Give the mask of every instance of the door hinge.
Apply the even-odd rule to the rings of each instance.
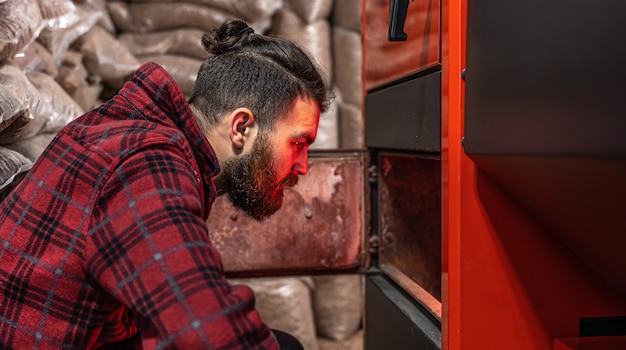
[[[378,181],[378,170],[376,165],[371,165],[368,169],[368,182],[371,184],[376,184]]]
[[[377,254],[379,251],[379,237],[377,236],[371,236],[369,239],[369,253],[372,254]]]

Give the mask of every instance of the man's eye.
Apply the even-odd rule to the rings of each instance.
[[[305,143],[303,142],[296,142],[294,143],[297,148],[301,148],[305,146]]]

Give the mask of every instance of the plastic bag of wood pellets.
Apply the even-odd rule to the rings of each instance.
[[[29,82],[23,71],[16,67],[9,65],[2,65],[0,68],[0,132],[6,129],[19,118],[23,122],[33,118],[31,113],[38,107],[39,101],[35,87]],[[14,131],[19,128],[13,128]]]
[[[198,72],[203,61],[198,59],[191,58],[183,56],[164,54],[166,55],[149,55],[137,57],[142,64],[150,61],[155,62],[162,66],[174,79],[186,96],[190,96],[196,81]]]
[[[277,11],[273,18],[272,26],[268,32],[292,40],[298,44],[313,57],[318,64],[327,82],[332,82],[332,71],[333,67],[332,62],[330,23],[326,20],[320,20],[310,23],[305,22],[291,10],[282,9]]]
[[[84,113],[83,109],[76,103],[52,77],[44,73],[38,72],[33,72],[27,76],[30,81],[37,89],[41,96],[42,106],[46,106],[45,113],[42,113],[44,109],[38,109],[35,115],[37,119],[38,113],[46,120],[41,132],[46,133],[52,133],[57,132],[70,122]]]
[[[66,53],[58,70],[59,72],[55,79],[80,107],[85,111],[90,110],[100,104],[99,97],[103,89],[100,79],[94,75],[90,75],[86,68],[82,62],[82,53],[71,50]]]
[[[14,76],[6,74],[7,69],[3,68],[0,74],[0,131],[7,127],[15,116],[20,112],[30,108],[30,96],[24,82],[19,80],[15,80]],[[13,66],[4,66],[8,68]]]
[[[129,52],[127,48],[120,43],[111,33],[100,27],[95,27],[83,37],[82,53],[84,57],[84,63],[89,72],[94,75],[101,77],[103,81],[115,88],[120,88],[126,80],[128,80],[140,65],[140,62]]]
[[[75,11],[75,6],[72,0],[37,0],[43,18],[47,20],[49,25],[55,25],[62,26],[63,23],[54,24],[55,20],[60,19]],[[52,19],[53,23],[49,23]]]
[[[182,28],[193,28],[207,31],[212,30],[220,26],[225,20],[237,18],[237,16],[205,5],[190,3],[191,2],[137,3],[128,4],[120,1],[109,2],[109,12],[111,17],[117,28],[122,31],[131,32],[144,33]],[[258,32],[263,32],[269,25],[270,18],[265,19],[253,19],[248,25]]]
[[[35,0],[8,0],[0,5],[0,60],[11,58],[30,43],[38,37],[45,25],[41,12],[39,8],[39,3]]]
[[[262,319],[269,327],[287,332],[297,338],[302,344],[305,350],[318,350],[313,312],[311,305],[311,297],[312,281],[310,277],[288,277],[286,278],[263,278],[230,280],[231,284],[244,284],[250,287],[254,292],[256,300],[255,306]]]
[[[33,162],[18,152],[4,147],[0,147],[0,201],[4,200],[8,194],[21,180],[26,173],[32,166]]]
[[[315,288],[312,295],[317,335],[334,340],[345,340],[351,337],[360,329],[362,320],[362,296],[363,292],[361,279],[363,278],[358,275],[339,275],[335,276],[313,276]]]
[[[335,0],[331,19],[335,27],[341,27],[361,33],[363,25],[362,12],[362,8],[363,4],[361,0]]]
[[[1,131],[0,132],[0,145],[6,145],[14,142],[20,139],[29,123],[33,120],[33,116],[27,111],[20,111],[15,117],[11,119],[10,124]]]
[[[16,119],[16,123],[13,127],[13,133],[6,132],[3,137],[0,137],[2,139],[1,143],[7,145],[18,141],[22,139],[26,139],[37,135],[43,128],[48,118],[48,113],[50,113],[50,108],[48,103],[43,98],[35,86],[33,86],[27,79],[27,84],[33,104],[29,110],[20,112],[21,118]]]
[[[319,123],[317,136],[314,142],[311,144],[310,149],[336,149],[339,145],[339,131],[338,110],[336,101],[332,101],[327,110],[320,118]]]
[[[14,56],[8,62],[12,65],[21,68],[25,73],[29,73],[33,71],[42,71],[54,76],[58,73],[57,66],[50,52],[37,41],[33,41],[19,53]]]
[[[103,86],[100,84],[91,84],[75,91],[75,93],[71,95],[78,105],[85,111],[87,111],[95,108],[102,104],[103,101],[99,98],[101,93],[103,90]]]
[[[169,30],[149,33],[123,33],[118,36],[119,42],[127,48],[130,52],[136,56],[170,54],[186,56],[203,60],[207,58],[209,54],[202,45],[202,37],[206,32],[199,29],[190,29],[184,28],[182,29]]]
[[[70,46],[74,42],[94,27],[101,14],[95,10],[84,7],[77,6],[75,10],[66,18],[62,25],[58,26],[49,26],[45,28],[37,39],[52,55],[57,65],[60,65],[63,56]]]
[[[295,13],[303,20],[308,23],[310,23],[322,19],[327,19],[331,14],[333,6],[333,0],[284,0],[285,4],[285,8],[291,9]],[[340,1],[347,1],[345,0],[337,0]]]
[[[42,133],[38,135],[30,138],[19,140],[3,147],[8,148],[17,152],[26,157],[34,163],[39,157],[50,143],[56,135],[56,133]]]
[[[16,118],[19,112],[24,108],[28,108],[28,106],[23,104],[7,87],[9,88],[12,86],[0,86],[0,131],[8,127],[12,121]]]
[[[362,109],[359,107],[342,102],[338,102],[338,106],[340,126],[340,148],[364,148],[364,132],[363,125],[364,123]]]
[[[107,0],[89,0],[79,1],[73,0],[77,3],[82,3],[81,7],[91,10],[100,14],[99,18],[96,24],[101,27],[112,33],[116,33],[116,28],[109,14],[107,4]]]
[[[64,89],[70,95],[87,84],[87,79],[89,78],[90,74],[82,62],[82,53],[74,50],[68,50],[65,54],[62,60],[61,65],[59,68],[59,75],[55,79]]]
[[[209,7],[221,10],[243,18],[247,20],[257,20],[261,18],[269,18],[277,10],[283,6],[283,0],[247,0],[243,1],[239,0],[187,0],[190,2],[205,5]],[[166,2],[170,2],[173,0],[130,0],[130,2],[147,3]]]
[[[364,350],[364,331],[360,329],[356,334],[345,340],[341,341],[332,340],[320,337],[318,340],[319,350]]]
[[[362,46],[361,35],[357,32],[336,27],[333,27],[333,46],[334,70],[335,84],[342,94],[343,102],[361,107],[363,100],[362,71]]]

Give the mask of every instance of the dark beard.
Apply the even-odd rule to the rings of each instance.
[[[279,182],[274,170],[274,163],[269,143],[265,135],[259,135],[252,150],[249,154],[229,160],[222,166],[221,183],[224,191],[228,193],[228,197],[234,206],[242,210],[255,219],[261,221],[268,217],[281,208],[283,200],[283,193],[282,189],[286,186],[294,186],[297,182],[297,175],[293,174]]]

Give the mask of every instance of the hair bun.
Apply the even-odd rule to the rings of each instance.
[[[205,34],[202,39],[202,44],[207,52],[215,55],[235,50],[241,47],[242,44],[241,39],[246,36],[254,33],[254,28],[249,27],[247,23],[241,20],[231,20],[225,22],[218,28],[209,33]]]
[[[252,34],[254,33],[254,29],[250,27],[246,27],[239,32],[239,36],[242,36],[246,34]]]

